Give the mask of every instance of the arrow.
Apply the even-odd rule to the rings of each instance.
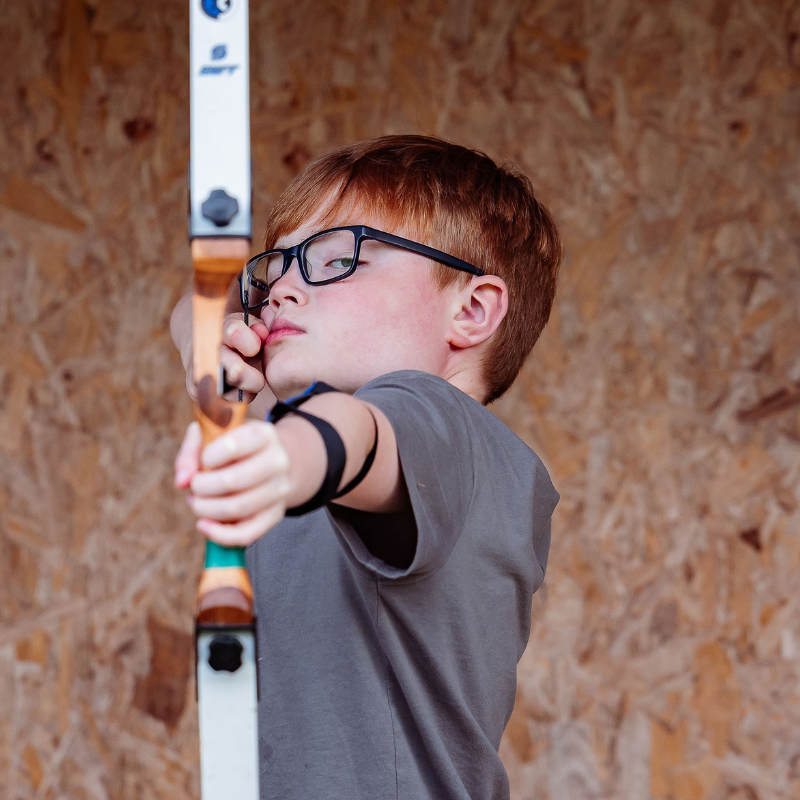
[[[220,396],[223,381],[219,358],[226,303],[231,282],[241,273],[251,248],[248,15],[247,0],[190,0],[191,138],[189,234],[194,271],[193,318],[193,363],[197,392],[196,412],[205,445],[244,421],[246,403],[229,403]],[[198,590],[197,633],[197,679],[201,765],[201,791],[203,800],[258,800],[257,697],[256,642],[252,589],[245,567],[244,548],[226,548],[207,541],[205,563]]]

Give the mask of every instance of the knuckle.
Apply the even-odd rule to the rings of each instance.
[[[240,447],[238,429],[221,436],[219,439],[220,446],[226,454],[232,457],[238,455]]]
[[[289,456],[286,450],[281,446],[276,452],[274,457],[275,459],[275,465],[278,472],[284,474],[288,473],[290,464]]]
[[[244,371],[244,366],[242,362],[238,360],[231,360],[230,364],[226,366],[226,373],[230,383],[240,382]]]
[[[257,421],[252,421],[252,433],[254,440],[270,450],[272,449],[276,440],[274,433],[270,428],[270,423],[268,423]]]
[[[234,318],[229,317],[226,322],[224,329],[224,339],[231,339],[237,332],[242,322]]]
[[[190,506],[191,510],[195,517],[199,519],[206,517],[204,511],[202,507],[202,503],[196,499]]]

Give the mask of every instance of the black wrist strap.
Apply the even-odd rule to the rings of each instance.
[[[364,479],[368,473],[374,461],[377,452],[378,444],[378,424],[372,411],[367,408],[372,418],[374,427],[374,441],[371,449],[366,457],[361,469],[357,475],[343,488],[338,493],[334,495],[334,500],[347,494],[359,485]]]
[[[327,453],[327,469],[322,485],[316,494],[304,504],[286,511],[286,516],[300,516],[325,505],[331,501],[353,490],[366,476],[373,463],[377,451],[378,439],[377,421],[370,411],[375,428],[375,440],[372,448],[358,474],[341,491],[337,491],[345,468],[346,460],[346,452],[343,441],[333,426],[325,420],[302,411],[298,407],[312,397],[337,390],[323,382],[316,382],[306,392],[285,402],[278,402],[269,413],[269,421],[275,423],[288,414],[296,414],[311,423],[321,435]]]

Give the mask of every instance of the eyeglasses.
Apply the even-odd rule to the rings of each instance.
[[[240,275],[241,302],[246,314],[258,309],[269,303],[269,295],[273,286],[289,269],[293,259],[297,259],[301,275],[306,284],[320,286],[340,281],[352,275],[360,264],[370,260],[371,241],[410,251],[452,268],[478,276],[485,275],[484,271],[458,258],[416,242],[362,225],[331,228],[320,232],[289,248],[276,248],[257,255],[247,263],[244,273],[244,281]]]

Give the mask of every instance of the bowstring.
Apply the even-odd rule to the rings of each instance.
[[[244,292],[244,298],[243,317],[245,325],[249,326],[249,314],[248,310],[249,300],[249,293],[246,289]],[[243,390],[239,388],[238,394],[238,398],[239,402],[243,402]]]

